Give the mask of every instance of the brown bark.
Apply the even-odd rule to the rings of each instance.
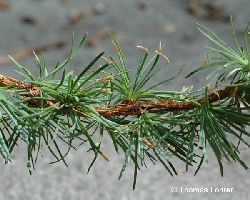
[[[35,84],[28,83],[21,81],[19,81],[13,78],[6,76],[0,74],[0,87],[8,87],[13,88],[13,87],[20,90],[24,90],[30,92],[30,96],[39,96],[40,92],[39,88],[34,85]]]
[[[154,101],[144,102],[129,100],[127,100],[127,101],[112,108],[113,109],[106,110],[102,108],[97,108],[96,111],[105,117],[120,116],[118,115],[125,116],[134,115],[138,115],[144,112],[153,113],[161,112],[165,112],[189,110],[196,108],[197,106],[196,104],[189,102],[183,102],[174,100]],[[235,89],[234,87],[227,87],[223,89],[216,92],[211,93],[208,97],[209,103],[214,103],[218,101],[222,100],[228,97],[233,96]],[[203,104],[205,103],[205,97],[198,99],[198,103]]]

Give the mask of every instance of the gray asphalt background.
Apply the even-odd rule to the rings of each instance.
[[[181,89],[183,85],[193,84],[196,88],[206,83],[206,72],[201,73],[187,80],[183,79],[186,74],[197,66],[206,58],[208,41],[198,32],[195,26],[196,22],[206,25],[221,35],[228,41],[232,41],[230,34],[230,24],[216,21],[209,21],[196,18],[185,11],[186,5],[186,0],[147,0],[147,7],[143,10],[139,9],[135,0],[118,1],[114,0],[93,1],[73,0],[10,0],[10,9],[0,11],[0,55],[4,56],[22,47],[34,48],[40,45],[49,44],[59,40],[64,40],[68,43],[65,48],[45,52],[47,66],[53,68],[57,62],[65,59],[69,52],[72,31],[79,40],[82,33],[88,32],[89,37],[108,28],[114,31],[122,46],[131,72],[136,68],[141,51],[135,48],[136,45],[142,45],[148,48],[153,52],[160,40],[164,46],[164,50],[171,60],[165,73],[161,73],[156,79],[162,79],[174,73],[184,64],[186,65],[180,77],[165,86],[168,89]],[[218,165],[212,154],[209,155],[209,163],[205,163],[197,176],[193,176],[195,168],[184,174],[184,164],[176,163],[180,175],[173,178],[169,176],[162,166],[158,162],[155,166],[151,165],[139,172],[138,182],[136,190],[132,192],[133,165],[129,166],[122,180],[118,181],[119,172],[123,163],[123,155],[117,156],[112,148],[111,142],[106,138],[105,143],[105,150],[111,159],[110,163],[99,158],[90,173],[86,174],[87,169],[94,155],[86,153],[87,147],[81,147],[77,152],[72,151],[67,158],[69,165],[68,169],[61,163],[49,165],[52,157],[45,152],[41,155],[35,171],[30,176],[26,167],[26,154],[24,145],[20,145],[12,156],[13,163],[6,166],[0,165],[0,200],[76,200],[80,199],[99,200],[127,200],[204,199],[238,199],[245,200],[250,199],[250,177],[249,170],[245,170],[237,164],[225,165],[225,177],[220,177]],[[250,19],[250,0],[219,0],[215,3],[224,8],[227,13],[233,15],[237,26],[237,32],[241,32]],[[84,47],[79,54],[68,67],[77,73],[99,52],[105,50],[107,54],[114,54],[110,38],[100,41],[93,47]],[[233,193],[191,193],[171,192],[171,187],[182,187],[234,187]],[[69,16],[80,10],[89,12],[90,8],[97,5],[101,5],[99,14],[91,13],[84,17],[78,25],[69,25]],[[18,77],[15,73],[13,64],[0,65],[2,74]],[[22,65],[27,66],[35,72],[35,59],[32,55],[20,61]],[[21,23],[20,18],[30,16],[37,22],[33,25]],[[249,150],[244,150],[241,154],[242,159],[249,165],[250,163]]]

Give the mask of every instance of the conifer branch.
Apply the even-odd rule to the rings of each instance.
[[[250,76],[249,31],[250,22],[246,27],[241,47],[237,39],[232,22],[232,31],[236,49],[231,48],[218,36],[206,27],[198,24],[198,29],[217,46],[209,49],[212,55],[209,62],[190,73],[187,77],[206,69],[211,68],[211,81],[212,89],[207,86],[195,91],[190,87],[185,87],[180,91],[172,91],[160,90],[158,87],[169,81],[173,81],[176,76],[147,87],[150,80],[169,63],[169,59],[163,51],[160,43],[154,55],[150,58],[150,51],[142,46],[136,46],[144,52],[136,72],[132,76],[129,72],[122,51],[114,36],[110,33],[117,56],[104,57],[104,51],[98,55],[76,76],[71,72],[66,73],[66,66],[77,53],[85,41],[86,35],[84,35],[78,46],[72,47],[69,57],[49,72],[39,57],[35,54],[39,71],[39,75],[34,75],[27,69],[11,58],[18,68],[18,73],[24,77],[23,82],[4,75],[0,75],[0,152],[5,162],[9,164],[13,152],[18,144],[23,140],[27,145],[27,165],[30,171],[34,168],[44,145],[55,159],[52,163],[62,161],[67,166],[67,154],[78,145],[87,143],[94,155],[88,171],[90,170],[99,155],[106,160],[110,159],[102,150],[103,135],[106,131],[112,142],[117,153],[123,151],[125,155],[125,160],[119,176],[120,179],[131,159],[135,165],[133,190],[135,188],[138,170],[147,165],[145,161],[150,160],[154,165],[157,160],[163,165],[171,176],[179,174],[173,163],[173,158],[183,161],[187,172],[190,166],[198,165],[195,174],[199,171],[204,161],[208,160],[207,153],[208,146],[211,148],[218,162],[221,174],[223,176],[223,163],[237,162],[247,169],[247,165],[240,159],[240,148],[243,144],[249,148],[250,102]],[[58,142],[64,142],[69,149],[63,149]],[[98,68],[93,69],[97,63],[102,65]],[[61,75],[59,80],[54,78]]]

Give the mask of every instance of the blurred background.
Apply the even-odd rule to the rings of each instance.
[[[72,32],[75,32],[76,44],[84,33],[88,32],[87,42],[73,61],[67,67],[77,73],[101,51],[105,51],[107,55],[115,54],[111,41],[106,31],[107,28],[114,32],[123,50],[131,73],[136,69],[142,51],[135,46],[140,45],[147,47],[153,54],[160,41],[164,47],[163,52],[170,58],[170,63],[164,73],[160,73],[156,79],[164,79],[184,67],[180,76],[172,82],[163,86],[170,90],[175,89],[179,90],[184,86],[193,85],[197,88],[206,84],[206,70],[188,79],[184,79],[185,75],[206,60],[209,41],[198,32],[195,25],[197,22],[207,26],[223,37],[228,43],[232,43],[230,19],[231,14],[235,21],[237,33],[242,34],[246,25],[250,20],[250,0],[244,0],[128,0],[124,1],[108,0],[91,0],[0,0],[0,63],[1,73],[18,78],[18,76],[14,71],[15,67],[6,56],[10,54],[24,66],[28,67],[31,71],[36,72],[36,62],[32,52],[34,49],[39,56],[43,52],[48,68],[53,69],[57,62],[65,59],[70,52]],[[71,151],[67,158],[69,166],[68,168],[61,163],[51,165],[47,164],[54,159],[45,152],[41,155],[35,170],[31,177],[26,166],[26,157],[25,146],[20,146],[13,155],[13,162],[7,166],[1,163],[0,182],[0,200],[69,200],[86,199],[115,200],[119,199],[124,200],[203,199],[240,199],[245,200],[250,198],[250,172],[237,165],[225,164],[225,176],[221,178],[216,160],[210,153],[209,163],[205,163],[199,173],[194,177],[195,168],[184,174],[185,168],[184,163],[176,163],[179,175],[173,178],[167,173],[161,164],[151,165],[139,172],[136,190],[132,192],[133,166],[129,166],[122,180],[118,181],[118,176],[122,166],[124,155],[116,155],[109,140],[105,140],[105,150],[111,160],[107,162],[99,158],[89,174],[85,174],[94,155],[86,152],[87,147],[82,147],[77,151]],[[189,193],[171,192],[171,187],[234,187],[233,193]],[[249,149],[241,152],[241,157],[250,166]]]

